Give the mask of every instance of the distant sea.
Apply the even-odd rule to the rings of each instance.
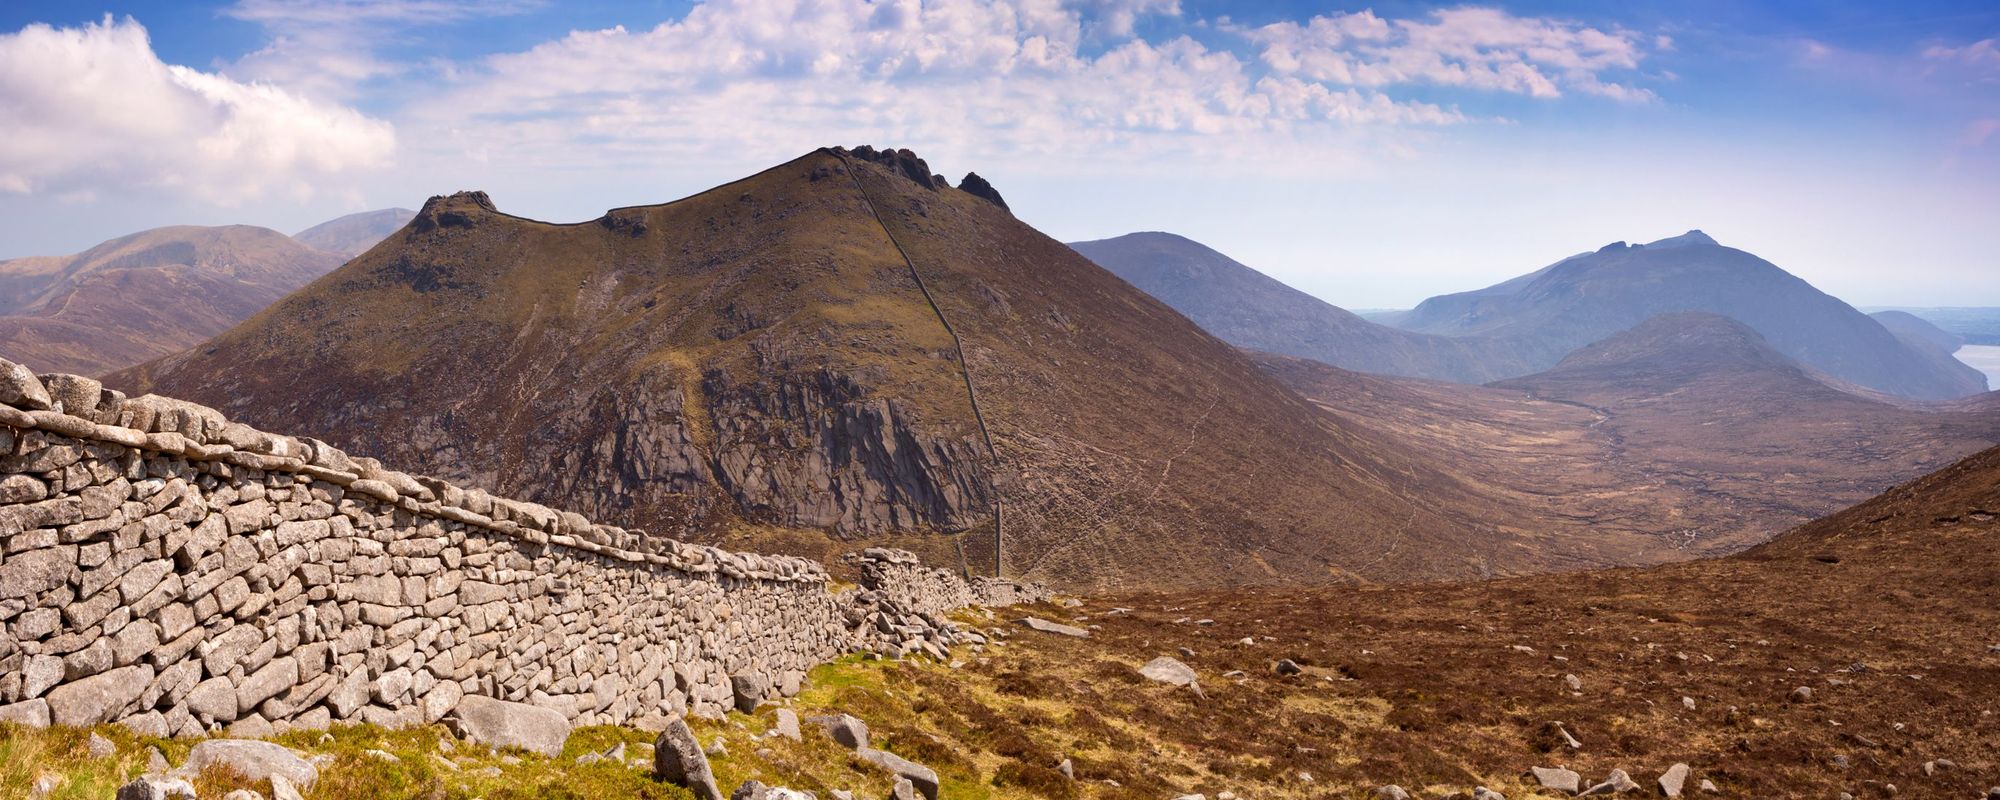
[[[1990,390],[2000,390],[2000,346],[1990,345],[1964,345],[1953,354],[1957,359],[1981,371],[1986,374]]]

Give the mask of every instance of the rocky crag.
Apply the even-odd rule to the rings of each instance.
[[[941,616],[964,604],[1042,599],[1040,587],[985,579],[969,582],[894,550],[857,553],[863,586],[834,593],[823,565],[797,558],[734,553],[641,534],[561,511],[390,469],[312,439],[264,433],[196,404],[150,395],[130,399],[85,377],[45,375],[0,360],[0,658],[0,720],[68,726],[118,722],[152,735],[194,735],[222,727],[242,736],[349,720],[401,726],[451,719],[468,697],[482,697],[552,709],[577,724],[662,725],[680,715],[716,716],[745,697],[794,693],[809,667],[846,652],[939,653],[965,636]]]

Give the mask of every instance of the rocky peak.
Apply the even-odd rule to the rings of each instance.
[[[990,202],[1004,210],[1011,210],[1000,194],[988,181],[974,172],[968,172],[959,185],[960,190],[986,200]]]
[[[415,217],[413,224],[418,232],[427,232],[442,227],[470,228],[474,226],[480,215],[499,212],[489,197],[484,191],[463,191],[445,196],[434,196],[429,199]]]
[[[1719,242],[1698,229],[1692,229],[1681,235],[1667,238],[1645,244],[1649,248],[1665,248],[1695,245],[1702,245],[1719,246]]]
[[[935,190],[948,187],[948,182],[940,176],[932,173],[926,162],[908,149],[877,149],[863,144],[848,151],[836,148],[836,152],[843,152],[853,157],[881,164],[928,189]]]

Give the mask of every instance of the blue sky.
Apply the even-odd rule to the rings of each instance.
[[[1858,304],[2000,306],[2000,10],[1989,3],[1764,3],[1247,4],[1183,0],[746,0],[644,3],[429,0],[240,0],[220,3],[12,3],[0,8],[0,257],[72,252],[111,236],[164,224],[252,223],[292,231],[351,210],[420,204],[428,195],[480,187],[511,212],[564,222],[590,218],[609,207],[674,199],[830,143],[910,146],[953,179],[972,169],[991,179],[1023,219],[1066,241],[1154,229],[1186,234],[1331,302],[1352,308],[1405,307],[1431,294],[1473,288],[1615,240],[1647,241],[1698,227]]]

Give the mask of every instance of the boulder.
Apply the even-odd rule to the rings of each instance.
[[[729,800],[812,800],[813,794],[782,787],[767,787],[760,782],[753,779],[745,781],[731,796]]]
[[[800,726],[800,720],[796,712],[786,708],[779,708],[776,713],[776,719],[772,730],[775,735],[798,741],[802,738]]]
[[[1578,797],[1592,797],[1623,793],[1641,789],[1640,785],[1635,781],[1622,769],[1613,769],[1605,780],[1580,793]]]
[[[253,782],[270,780],[276,775],[295,786],[309,789],[318,779],[318,770],[314,765],[282,746],[271,742],[240,739],[216,739],[200,742],[191,750],[181,771],[192,776],[211,765],[225,765]]]
[[[1025,617],[1018,622],[1022,625],[1036,631],[1080,638],[1089,638],[1089,631],[1077,627],[1049,621],[1034,617]]]
[[[697,800],[724,800],[699,742],[682,718],[675,718],[669,722],[655,742],[654,769],[656,778],[688,789],[695,794]]]
[[[90,757],[96,759],[109,758],[116,755],[117,751],[116,745],[95,732],[90,732],[87,741],[87,752]]]
[[[1399,785],[1384,785],[1375,790],[1374,795],[1379,800],[1411,800],[1411,795]]]
[[[735,707],[744,714],[752,713],[770,694],[770,683],[763,674],[744,674],[730,677]]]
[[[830,737],[840,744],[850,749],[861,749],[869,746],[869,731],[865,722],[850,715],[841,715],[813,717],[811,721],[825,729]]]
[[[1301,674],[1303,670],[1300,665],[1290,659],[1282,659],[1273,664],[1273,672],[1278,675],[1283,676],[1289,676]]]
[[[1675,763],[1658,778],[1658,784],[1663,795],[1670,798],[1682,797],[1684,786],[1690,772],[1690,766],[1684,763]]]
[[[57,725],[83,727],[109,722],[121,716],[125,708],[140,697],[153,680],[154,672],[150,665],[139,664],[111,670],[58,686],[48,692],[47,700],[52,722]]]
[[[52,405],[52,398],[40,380],[27,367],[0,358],[0,403],[24,409],[49,409]]]
[[[466,740],[494,747],[515,747],[551,757],[559,756],[570,734],[571,726],[561,713],[545,708],[469,694],[460,699],[446,722],[457,735]]]
[[[857,750],[855,755],[864,761],[910,781],[927,800],[938,800],[939,780],[936,773],[929,768],[908,760],[889,752],[865,747]]]
[[[1187,686],[1196,683],[1197,676],[1194,670],[1181,661],[1168,657],[1162,656],[1154,659],[1139,670],[1141,675],[1152,680],[1177,686]]]
[[[1534,767],[1529,770],[1531,776],[1541,788],[1574,794],[1581,789],[1581,774],[1565,768],[1554,768]]]
[[[116,795],[116,800],[167,800],[178,798],[185,800],[196,800],[197,796],[195,789],[187,780],[157,776],[142,776],[120,787]]]
[[[47,728],[51,723],[51,714],[46,700],[38,698],[0,707],[0,722],[11,722],[34,728]]]

